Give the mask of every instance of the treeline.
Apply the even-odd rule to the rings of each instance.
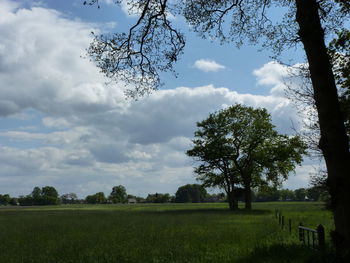
[[[41,188],[35,187],[29,195],[16,197],[12,197],[8,194],[0,194],[0,205],[19,205],[23,206],[42,205],[75,204],[106,204],[129,203],[189,203],[212,202],[227,202],[227,195],[223,193],[209,194],[204,187],[198,184],[188,184],[183,186],[179,187],[175,195],[171,195],[168,193],[160,193],[150,194],[145,198],[127,194],[125,187],[121,185],[113,187],[109,196],[105,196],[104,192],[98,192],[88,196],[84,199],[79,199],[75,193],[68,193],[60,196],[55,188],[51,186],[46,186]],[[252,201],[256,202],[279,201],[329,201],[329,195],[327,191],[324,187],[316,186],[308,188],[301,188],[293,190],[287,189],[278,189],[267,186],[252,190]],[[244,191],[237,189],[237,199],[244,202]]]
[[[323,187],[315,186],[308,188],[299,188],[294,190],[286,189],[279,189],[268,187],[261,187],[260,189],[256,189],[252,191],[252,200],[256,202],[279,201],[328,201],[330,197],[328,191]]]

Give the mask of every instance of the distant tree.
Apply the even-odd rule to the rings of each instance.
[[[60,201],[59,196],[57,191],[54,187],[50,186],[44,186],[46,187],[42,187],[41,192],[42,204],[45,205],[55,205],[59,204]]]
[[[263,202],[278,201],[280,198],[280,193],[276,187],[272,187],[267,185],[263,185],[259,187],[257,192],[255,193],[255,197],[257,202]]]
[[[127,200],[127,195],[128,197],[126,190],[124,186],[120,185],[119,186],[115,186],[112,188],[112,192],[110,193],[109,200],[110,200],[114,203],[125,203]]]
[[[69,193],[61,195],[60,200],[61,198],[61,203],[64,204],[73,204],[77,202],[78,200],[78,198],[76,194],[74,193]]]
[[[317,173],[310,178],[310,189],[314,189],[312,190],[315,191],[319,192],[319,200],[325,202],[328,209],[331,208],[331,199],[328,188],[327,182],[327,178],[326,171],[322,170],[319,170]]]
[[[6,205],[10,204],[11,198],[9,194],[7,194],[1,195],[0,193],[0,205]]]
[[[39,186],[38,188],[36,185],[33,190],[31,194],[33,201],[33,205],[41,205],[43,204],[42,191]]]
[[[207,196],[205,200],[207,202],[227,202],[227,198],[225,193],[217,193],[219,194],[213,193],[215,194],[207,194]]]
[[[175,195],[175,202],[180,203],[184,203],[191,202],[196,203],[205,201],[205,200],[207,196],[207,192],[204,187],[198,184],[189,184],[179,187]]]
[[[32,206],[34,204],[33,197],[30,195],[26,195],[28,196],[19,196],[18,201],[21,207],[22,206]]]
[[[10,203],[8,204],[15,206],[19,204],[18,199],[19,198],[13,197],[10,199]]]
[[[99,192],[93,195],[88,195],[85,200],[89,204],[102,204],[106,203],[107,200],[103,192]]]
[[[57,190],[53,187],[51,186],[47,186],[40,188],[36,186],[30,194],[26,196],[20,196],[17,201],[21,206],[40,205],[56,205],[60,203],[60,201]]]
[[[321,201],[323,191],[319,188],[315,187],[311,187],[306,189],[306,194],[309,201]]]
[[[157,193],[153,194],[148,194],[147,199],[146,197],[146,202],[151,203],[166,203],[170,202],[170,195],[167,193],[164,194],[160,193]]]
[[[282,201],[290,201],[295,200],[295,195],[293,190],[285,189],[281,189],[279,192],[280,197]]]
[[[237,104],[214,114],[210,114],[207,119],[196,124],[199,129],[195,132],[194,147],[186,153],[201,163],[195,170],[198,175],[196,179],[200,180],[205,187],[221,187],[226,191],[230,208],[233,209],[238,209],[237,199],[235,196],[235,190],[240,184],[245,188],[244,197],[246,209],[251,209],[251,188],[270,183],[277,187],[294,169],[297,164],[301,164],[302,156],[305,152],[306,146],[298,136],[292,137],[284,135],[278,134],[271,122],[270,116],[265,109],[256,109]]]
[[[299,188],[294,190],[295,198],[296,201],[305,201],[307,196],[307,190],[304,188]]]

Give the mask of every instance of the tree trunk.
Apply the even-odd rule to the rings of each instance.
[[[297,10],[296,19],[299,26],[299,35],[304,46],[309,66],[314,93],[314,97],[318,113],[321,136],[319,146],[323,153],[327,168],[329,189],[331,197],[331,201],[335,224],[335,231],[333,236],[333,240],[339,254],[343,257],[349,258],[350,236],[350,161],[348,140],[346,134],[342,115],[339,105],[337,90],[330,62],[324,40],[324,31],[321,25],[317,1],[315,0],[296,0],[296,4]]]
[[[250,183],[246,185],[244,189],[245,205],[245,209],[250,210],[252,209],[252,205],[251,202],[252,204],[251,193],[251,188]]]
[[[230,210],[238,210],[238,202],[234,195],[234,193],[235,192],[232,191],[228,192],[228,198],[229,206]]]

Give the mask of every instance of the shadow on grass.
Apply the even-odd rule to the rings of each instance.
[[[175,215],[184,214],[182,215],[191,214],[224,214],[229,215],[227,214],[238,215],[265,215],[271,213],[271,211],[269,210],[264,210],[260,209],[254,210],[245,210],[243,209],[232,211],[228,209],[222,208],[207,208],[203,209],[171,209],[167,210],[167,209],[155,211],[146,211],[148,210],[142,211],[142,213],[151,214],[158,214]]]
[[[301,245],[290,245],[282,244],[280,245],[274,245],[266,247],[258,247],[247,257],[242,258],[236,262],[239,263],[249,263],[253,262],[266,263],[301,263],[329,263],[338,262],[335,258],[334,253],[329,250],[323,252],[311,249]]]

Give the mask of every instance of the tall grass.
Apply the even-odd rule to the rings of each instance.
[[[323,209],[323,205],[319,203],[256,203],[252,212],[243,211],[233,212],[228,211],[225,204],[177,204],[155,205],[76,205],[68,206],[13,209],[0,209],[0,262],[12,263],[17,262],[49,263],[132,262],[299,262],[304,262],[313,257],[319,257],[317,252],[302,248],[296,238],[292,237],[285,231],[281,231],[273,212],[276,208],[282,211],[287,218],[291,218],[295,224],[294,229],[299,221],[311,227],[315,227],[321,223],[329,230],[333,227],[330,213]]]

